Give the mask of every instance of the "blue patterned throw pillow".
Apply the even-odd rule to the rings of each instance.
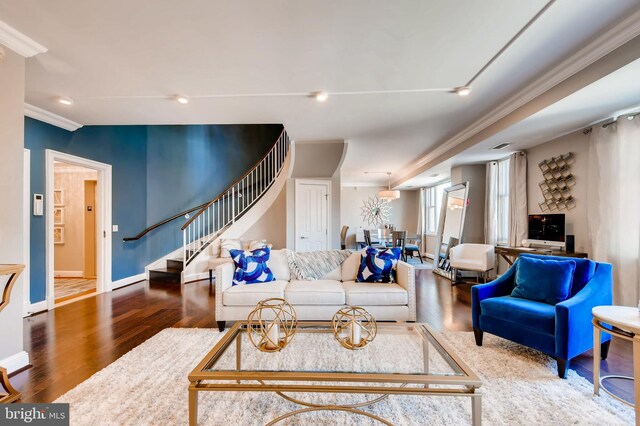
[[[398,247],[381,250],[371,247],[367,247],[361,258],[361,262],[356,281],[359,282],[370,282],[391,283],[395,281],[396,265],[401,255],[401,248]]]
[[[275,280],[272,272],[268,266],[268,262],[270,255],[270,248],[266,247],[251,251],[247,251],[234,249],[229,250],[231,257],[235,264],[236,268],[233,279],[233,285],[239,285],[270,282]]]

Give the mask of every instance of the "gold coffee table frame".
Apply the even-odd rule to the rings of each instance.
[[[424,372],[415,374],[339,372],[326,372],[242,370],[241,343],[240,333],[246,333],[246,321],[238,321],[217,343],[189,375],[189,422],[191,426],[197,425],[198,411],[198,393],[202,391],[273,392],[287,400],[307,407],[281,415],[266,424],[271,425],[292,416],[306,412],[327,410],[343,411],[372,418],[386,425],[393,425],[389,421],[359,408],[379,402],[391,395],[454,396],[470,397],[472,404],[472,425],[476,426],[481,424],[481,399],[482,395],[478,389],[482,383],[478,376],[466,365],[432,328],[425,324],[414,324],[378,323],[379,331],[390,330],[409,331],[414,332],[422,338]],[[305,402],[286,395],[285,392],[311,393],[362,394],[380,395],[368,401],[355,404],[346,404],[324,405]],[[429,374],[429,343],[458,375],[443,375]],[[210,371],[221,358],[234,341],[236,346],[236,370]],[[332,333],[330,322],[302,322],[298,322],[298,333]],[[434,387],[430,385],[444,385],[449,387]],[[313,382],[333,383],[320,385]],[[421,386],[408,386],[414,383]],[[276,380],[278,384],[270,384]]]

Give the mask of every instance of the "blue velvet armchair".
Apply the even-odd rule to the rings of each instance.
[[[504,275],[489,283],[472,287],[472,305],[473,327],[477,346],[482,346],[483,332],[487,332],[538,350],[557,359],[558,374],[560,378],[565,378],[571,359],[593,348],[593,331],[591,310],[595,305],[612,305],[612,268],[610,264],[575,258],[576,266],[569,298],[555,305],[520,298],[512,297],[511,293],[515,285],[515,278],[518,259]],[[607,358],[611,336],[602,332],[602,360]],[[566,257],[547,256],[524,254],[524,256],[542,259],[566,260]]]

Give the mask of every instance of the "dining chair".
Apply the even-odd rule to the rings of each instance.
[[[423,263],[423,259],[421,255],[421,249],[420,251],[422,237],[418,236],[414,238],[407,238],[407,242],[405,246],[405,258],[408,254],[412,259],[416,252],[422,264]]]
[[[342,250],[346,249],[346,237],[349,226],[345,225],[344,225],[341,230],[340,236],[341,248]]]
[[[370,230],[366,229],[363,230],[363,231],[365,242],[365,244],[369,247],[382,248],[386,248],[386,246],[385,245],[377,244],[372,244],[371,239],[371,235]]]
[[[397,247],[401,248],[401,254],[402,260],[406,261],[406,255],[405,251],[407,231],[392,231],[391,233],[392,239],[391,243],[391,247]]]

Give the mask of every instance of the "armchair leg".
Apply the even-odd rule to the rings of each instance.
[[[225,330],[226,322],[224,321],[217,321],[217,324],[220,332],[223,332]]]
[[[212,285],[213,281],[213,270],[211,269],[209,269],[209,282],[210,286]]]
[[[602,360],[606,360],[607,358],[611,342],[611,340],[608,340],[608,341],[601,343],[601,358]]]
[[[473,327],[475,328],[473,328],[475,339],[477,346],[482,346],[483,336],[483,332],[481,329]]]
[[[566,375],[570,364],[570,360],[568,360],[557,358],[557,364],[558,374],[559,378],[564,379],[566,378]]]

